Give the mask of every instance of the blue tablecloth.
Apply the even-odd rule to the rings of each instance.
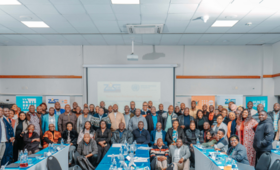
[[[42,162],[42,161],[46,161],[44,160],[48,158],[38,159],[37,160],[35,156],[34,158],[29,157],[27,158],[32,160],[32,164],[25,168],[10,168],[6,167],[5,169],[13,170],[18,169],[31,169],[36,165]],[[48,152],[48,148],[46,148],[34,154],[42,154],[42,158],[44,156],[44,152]],[[61,151],[58,151],[52,154],[53,155],[57,153]],[[20,163],[20,161],[16,161],[18,162],[14,162],[16,163]],[[67,146],[70,144],[64,144]],[[56,146],[59,144],[55,145]],[[68,154],[68,149],[67,152]],[[68,160],[68,155],[67,158]]]
[[[111,147],[106,154],[97,167],[96,170],[105,170],[109,169],[110,165],[112,164],[111,159],[112,158],[107,156],[112,154],[117,155],[119,155],[120,151],[120,148],[118,147]],[[150,150],[143,150],[137,149],[136,154],[135,152],[135,157],[139,157],[150,158],[149,151]],[[148,159],[148,162],[135,162],[136,166],[139,168],[143,168],[147,166],[150,168],[150,159]],[[143,147],[148,147],[148,145],[144,144],[142,145],[137,145],[136,147],[138,148],[142,146]],[[120,164],[118,158],[116,157],[117,165],[119,168]],[[126,163],[129,164],[129,161],[125,160]],[[124,155],[125,158],[128,155]]]

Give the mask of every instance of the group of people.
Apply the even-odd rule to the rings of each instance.
[[[279,111],[280,107],[278,103],[274,103],[274,110],[267,113],[262,104],[257,105],[257,110],[254,110],[252,101],[247,103],[247,110],[230,102],[227,109],[219,105],[216,110],[213,105],[203,105],[201,109],[197,108],[196,101],[192,101],[190,108],[186,107],[184,102],[174,108],[171,104],[165,112],[163,104],[159,104],[158,109],[154,106],[152,101],[147,102],[143,102],[142,109],[136,108],[134,100],[124,107],[124,113],[120,112],[117,103],[105,109],[105,102],[101,101],[99,106],[84,104],[82,109],[75,101],[72,106],[67,105],[62,109],[59,102],[55,103],[54,107],[47,108],[47,104],[43,103],[35,109],[34,105],[30,105],[28,113],[21,112],[19,107],[13,104],[12,108],[0,108],[0,160],[2,165],[8,162],[13,162],[18,160],[19,151],[27,149],[28,154],[33,154],[53,143],[56,144],[61,142],[61,140],[70,145],[69,154],[69,166],[73,166],[77,155],[84,156],[95,168],[105,155],[113,143],[126,143],[149,144],[152,148],[150,152],[152,169],[166,169],[169,163],[174,165],[174,169],[187,170],[191,167],[195,167],[194,145],[199,141],[204,147],[213,147],[239,162],[255,166],[262,153],[271,151],[273,139],[279,141],[280,131]]]

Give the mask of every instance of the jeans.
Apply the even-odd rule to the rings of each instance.
[[[75,153],[76,147],[72,145],[71,145],[69,149],[68,156],[68,160],[69,164],[72,163],[73,157],[74,151]]]

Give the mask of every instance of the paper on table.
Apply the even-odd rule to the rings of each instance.
[[[136,149],[145,150],[149,150],[153,148],[149,147],[139,147]]]
[[[112,147],[121,147],[123,145],[121,144],[113,144]]]
[[[224,166],[217,166],[222,170],[224,169]]]

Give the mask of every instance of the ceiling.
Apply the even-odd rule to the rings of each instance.
[[[18,46],[23,45],[27,46],[40,45],[130,45],[133,38],[136,45],[247,45],[272,44],[280,41],[280,0],[191,0],[140,0],[140,5],[113,5],[110,0],[17,0],[23,5],[0,5],[0,45],[5,46]],[[138,35],[128,34],[125,25],[128,24],[164,24],[163,34],[152,34]],[[50,28],[30,28],[21,23],[21,21],[44,21]],[[240,20],[232,27],[210,27],[217,20]],[[207,23],[194,19],[206,15],[210,17]],[[249,22],[253,22],[251,26],[245,25]]]

